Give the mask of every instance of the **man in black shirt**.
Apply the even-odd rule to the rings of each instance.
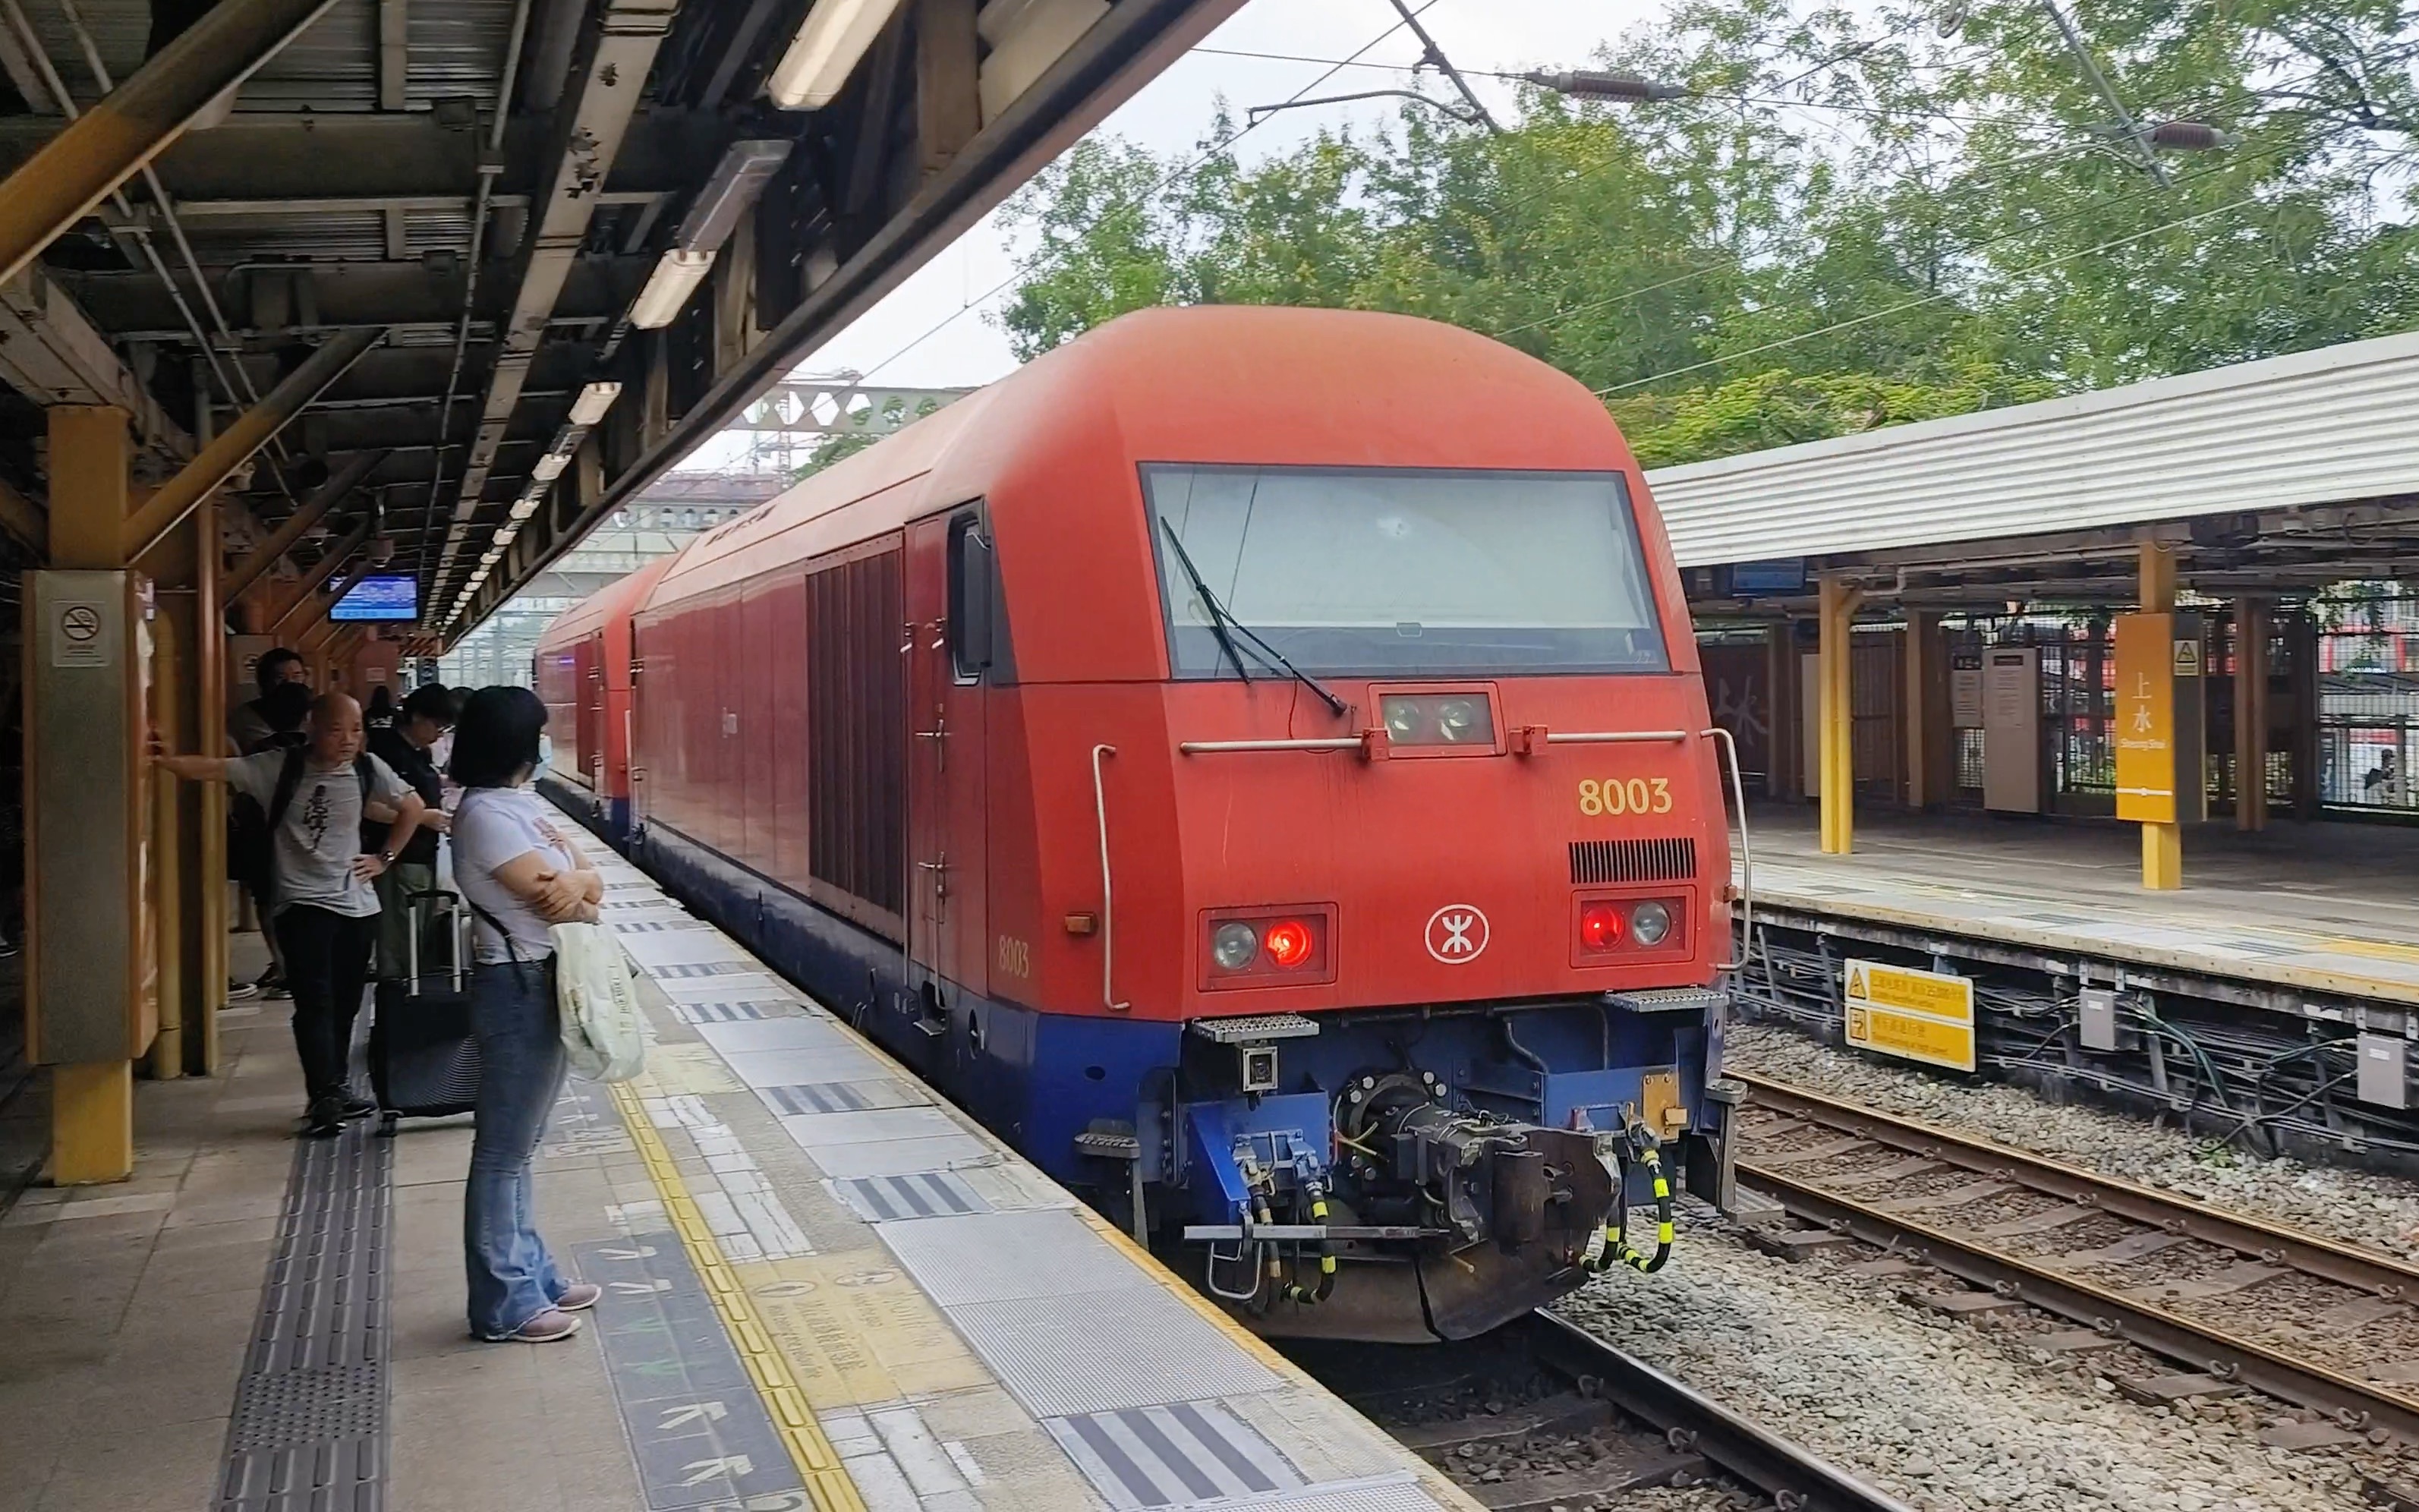
[[[368,750],[385,762],[426,804],[419,831],[377,883],[381,909],[377,967],[380,978],[401,978],[409,971],[410,893],[436,887],[439,837],[448,829],[451,817],[442,810],[442,781],[429,750],[453,728],[459,701],[443,686],[429,685],[407,697],[390,727],[369,732]]]

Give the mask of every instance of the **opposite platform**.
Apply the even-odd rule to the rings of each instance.
[[[2285,825],[2247,837],[2212,825],[2187,831],[2183,890],[2153,893],[2140,888],[2136,830],[2107,822],[1887,815],[1860,819],[1853,855],[1821,856],[1808,810],[1762,805],[1752,810],[1757,905],[1810,918],[1836,917],[2263,985],[2286,995],[2302,992],[2419,1006],[2419,835],[2380,826],[2329,823]]]

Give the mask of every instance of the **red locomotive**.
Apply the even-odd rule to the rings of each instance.
[[[1720,765],[1677,572],[1636,462],[1602,406],[1579,383],[1508,347],[1453,327],[1379,314],[1219,306],[1124,316],[824,472],[557,622],[537,658],[546,698],[577,729],[562,777],[603,826],[671,886],[1266,1332],[1391,1339],[1467,1336],[1544,1303],[1621,1258],[1652,1269],[1670,1242],[1666,1158],[1674,1147],[1701,1188],[1727,1172],[1718,1068],[1731,871]],[[612,702],[624,633],[634,690],[624,831]],[[1661,1234],[1626,1217],[1664,1194]]]

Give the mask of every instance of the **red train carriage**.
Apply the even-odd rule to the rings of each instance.
[[[1451,327],[1377,314],[1256,308],[1146,311],[1109,324],[693,544],[634,605],[633,847],[673,885],[1267,1332],[1401,1339],[1471,1335],[1550,1299],[1619,1257],[1657,1264],[1654,1225],[1625,1224],[1626,1202],[1651,1202],[1674,1144],[1700,1184],[1725,1168],[1718,1072],[1730,867],[1720,771],[1677,573],[1635,460],[1585,388],[1515,350]]]
[[[549,625],[536,649],[533,671],[537,692],[547,707],[552,754],[549,793],[618,843],[627,832],[632,710],[631,614],[672,563],[668,558],[654,562],[590,596]]]

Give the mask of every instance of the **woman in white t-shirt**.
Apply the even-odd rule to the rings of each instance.
[[[469,696],[455,726],[449,769],[464,791],[450,830],[455,885],[474,910],[475,962],[470,977],[470,1015],[482,1057],[475,1134],[465,1197],[465,1243],[470,1327],[478,1337],[493,1341],[546,1342],[570,1337],[580,1326],[572,1313],[594,1305],[601,1288],[562,1277],[534,1226],[531,1164],[566,1072],[554,987],[550,926],[558,921],[595,919],[603,882],[567,835],[568,824],[528,785],[537,762],[546,708],[528,688],[491,686]]]

